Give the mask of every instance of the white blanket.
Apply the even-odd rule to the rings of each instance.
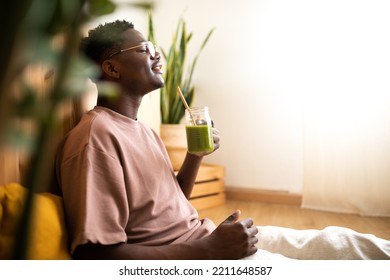
[[[390,241],[379,238],[371,234],[363,234],[347,228],[333,226],[324,228],[323,230],[298,230],[287,228],[272,226],[260,226],[258,236],[259,242],[257,247],[259,248],[257,253],[244,259],[284,259],[289,258],[293,259],[316,260],[338,260],[342,259],[346,260],[363,259],[390,259]]]

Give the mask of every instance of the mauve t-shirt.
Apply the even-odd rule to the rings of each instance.
[[[155,246],[182,242],[201,238],[211,233],[215,228],[215,224],[208,219],[199,220],[197,212],[182,193],[163,143],[155,132],[138,121],[132,119],[106,108],[97,106],[83,116],[78,125],[66,136],[57,156],[57,174],[63,194],[66,218],[71,244],[71,253],[79,245],[87,243],[114,244],[123,242]]]

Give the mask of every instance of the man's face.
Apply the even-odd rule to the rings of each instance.
[[[156,89],[163,87],[164,81],[162,77],[162,66],[160,62],[160,53],[156,50],[154,57],[152,57],[146,43],[146,40],[142,34],[136,30],[130,29],[123,33],[124,42],[120,47],[122,50],[132,48],[132,49],[114,55],[108,59],[112,60],[113,64],[120,75],[117,81],[126,89],[130,91],[145,94]],[[131,48],[138,45],[140,47]]]

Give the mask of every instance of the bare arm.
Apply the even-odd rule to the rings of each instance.
[[[177,179],[182,190],[185,196],[188,198],[190,197],[199,169],[201,163],[204,156],[210,154],[210,153],[197,154],[193,154],[187,153],[184,161],[177,175]],[[215,128],[213,128],[214,149],[213,152],[219,148],[220,144],[219,131]]]
[[[185,243],[172,245],[156,246],[146,246],[134,244],[129,244],[123,243],[111,245],[104,245],[88,243],[77,247],[73,258],[80,259],[135,259],[147,260],[158,259],[188,259],[192,258],[203,259],[202,252],[198,246],[194,246],[189,243]]]
[[[253,222],[250,218],[237,222],[241,212],[237,211],[219,225],[215,231],[205,238],[179,244],[159,246],[146,246],[134,244],[126,244],[124,243],[112,245],[107,245],[89,244],[78,246],[74,256],[77,259],[239,259],[253,254],[258,250],[255,246],[258,240],[255,236],[257,233],[257,228],[253,226]]]
[[[177,175],[177,179],[182,190],[187,199],[190,197],[200,166],[203,158],[203,156],[194,155],[187,152],[187,154],[183,163]]]

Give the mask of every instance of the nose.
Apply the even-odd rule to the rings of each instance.
[[[155,53],[155,54],[153,57],[151,54],[151,58],[153,59],[160,60],[161,56],[161,54],[156,48]]]

